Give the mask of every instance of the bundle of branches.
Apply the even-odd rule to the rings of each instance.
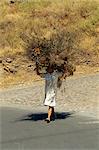
[[[30,59],[33,59],[31,60],[35,61],[36,67],[35,69],[37,73],[37,74],[41,75],[40,74],[46,73],[47,68],[49,65],[53,65],[55,70],[59,71],[57,72],[63,72],[61,73],[65,74],[64,78],[67,76],[73,75],[74,70],[75,72],[75,67],[73,62],[73,58],[74,54],[73,47],[75,36],[75,34],[73,33],[63,31],[57,32],[51,35],[49,39],[48,39],[45,37],[40,37],[36,35],[32,36],[31,40],[29,42],[28,40],[27,53]]]

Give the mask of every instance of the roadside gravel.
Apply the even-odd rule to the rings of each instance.
[[[81,76],[76,77],[78,76],[69,77],[63,82],[62,86],[57,92],[57,104],[56,109],[60,110],[73,111],[87,111],[99,112],[99,75],[98,73],[96,74]],[[6,89],[0,90],[0,105],[3,106],[3,105],[10,106],[24,107],[35,108],[39,107],[43,108],[44,92],[44,80],[40,82],[33,82],[33,84],[31,85],[23,85],[25,86],[20,85]]]

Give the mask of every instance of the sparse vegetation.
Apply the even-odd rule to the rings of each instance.
[[[13,57],[14,61],[10,63],[5,63],[8,68],[15,68],[16,61],[18,63],[19,67],[18,66],[14,75],[10,73],[5,71],[4,74],[5,79],[3,77],[3,83],[8,83],[4,80],[13,75],[13,78],[19,74],[19,73],[25,69],[25,74],[30,77],[29,74],[33,69],[26,68],[27,64],[33,64],[33,61],[28,59],[27,54],[27,46],[28,48],[28,54],[32,49],[34,44],[38,49],[38,45],[43,45],[42,50],[43,52],[47,52],[51,50],[53,51],[53,47],[54,45],[54,50],[61,51],[63,56],[67,55],[67,50],[69,51],[68,55],[72,54],[73,57],[70,57],[75,64],[80,66],[85,65],[93,67],[99,67],[99,61],[98,63],[99,53],[99,48],[98,44],[99,36],[99,4],[98,0],[62,0],[64,1],[58,0],[35,0],[27,1],[15,0],[15,3],[10,3],[5,0],[0,0],[0,38],[0,53],[0,57],[4,63],[5,61],[7,57]],[[23,79],[20,76],[19,80]],[[24,66],[22,63],[24,59]],[[3,68],[2,62],[1,65]],[[27,79],[28,82],[28,76]]]

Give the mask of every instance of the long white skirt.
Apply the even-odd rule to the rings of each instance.
[[[45,95],[44,104],[45,106],[49,106],[54,107],[56,106],[56,97],[55,92],[47,92]]]
[[[55,72],[51,74],[46,74],[45,79],[46,80],[45,87],[45,94],[44,105],[54,107],[56,106],[56,87],[57,83],[56,85],[57,81],[57,77]]]

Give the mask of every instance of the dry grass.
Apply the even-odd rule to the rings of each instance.
[[[47,42],[50,39],[53,34],[59,34],[58,32],[62,30],[69,33],[70,37],[70,38],[65,37],[67,38],[67,46],[70,45],[71,49],[75,52],[75,56],[74,61],[77,65],[91,66],[91,67],[99,65],[98,61],[99,55],[99,47],[98,43],[99,37],[99,1],[97,0],[56,0],[51,1],[49,0],[44,0],[24,1],[18,0],[13,4],[9,4],[7,0],[1,0],[0,3],[0,38],[0,52],[0,57],[4,59],[5,58],[12,56],[17,60],[17,56],[21,58],[17,63],[20,65],[20,69],[17,73],[13,75],[9,74],[4,75],[5,79],[3,79],[5,84],[6,83],[15,82],[15,83],[23,81],[25,82],[25,80],[21,77],[22,66],[21,64],[24,58],[24,55],[26,55],[26,49],[27,43],[29,44],[34,39],[31,37],[39,37],[40,42],[45,38]],[[26,74],[25,72],[24,77],[28,79],[32,75],[31,74],[27,68],[26,70]],[[60,50],[64,50],[62,49],[61,49],[61,45],[59,42],[58,49]],[[58,40],[56,38],[55,42],[56,44]],[[27,61],[31,61],[28,58],[27,59]],[[36,41],[35,39],[33,42]]]
[[[57,29],[64,28],[65,28],[71,31],[74,30],[81,32],[81,30],[85,31],[86,32],[94,32],[95,26],[98,23],[99,19],[99,10],[97,2],[95,2],[91,0],[84,0],[86,1],[79,0],[73,1],[75,0],[65,0],[61,2],[60,0],[48,1],[43,0],[35,1],[31,1],[27,2],[23,1],[23,2],[19,1],[12,5],[7,3],[2,0],[1,6],[0,23],[0,35],[3,39],[0,39],[0,49],[4,49],[5,47],[9,47],[9,49],[13,49],[16,50],[20,49],[22,50],[24,43],[23,44],[23,39],[21,39],[21,34],[23,33],[30,36],[30,35],[37,34],[40,36],[45,36],[47,39],[53,32],[57,32]]]
[[[23,85],[27,84],[25,85],[32,84],[33,84],[33,82],[41,80],[39,76],[36,75],[38,74],[33,73],[29,73],[26,71],[22,70],[17,73],[16,74],[16,75],[11,74],[9,75],[5,74],[7,75],[5,75],[1,78],[0,87],[0,88],[4,89],[2,88],[6,88],[10,86],[19,85]]]

